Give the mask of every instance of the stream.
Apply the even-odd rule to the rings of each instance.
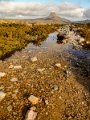
[[[0,112],[0,120],[25,120],[25,116],[27,115],[28,111],[33,113],[33,114],[37,113],[36,118],[38,120],[74,120],[72,119],[79,120],[89,120],[90,98],[90,51],[82,48],[83,47],[78,44],[78,39],[80,39],[80,36],[78,36],[72,31],[70,31],[67,35],[67,42],[65,43],[58,44],[57,37],[58,32],[53,33],[49,34],[49,35],[45,41],[41,42],[41,44],[39,45],[35,45],[31,43],[28,44],[26,48],[21,50],[22,51],[16,51],[12,56],[8,58],[3,61],[0,61],[0,70],[1,68],[0,75],[1,75],[0,80],[0,94],[1,98],[0,107],[1,105]],[[31,95],[32,100],[30,101],[29,99]],[[31,60],[34,58],[34,61]],[[34,103],[36,104],[32,104],[32,102]],[[36,101],[33,100],[36,99]],[[2,98],[3,95],[3,100]]]

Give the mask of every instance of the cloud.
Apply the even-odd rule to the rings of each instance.
[[[59,7],[61,11],[60,14],[61,15],[68,17],[75,18],[82,18],[83,16],[84,11],[86,10],[77,4],[73,4],[65,2],[66,3],[61,4]]]
[[[85,10],[84,15],[85,18],[89,18],[90,20],[90,9],[86,9],[88,10]]]
[[[49,4],[45,3],[43,3],[35,2],[37,3],[33,2],[35,3],[27,2],[18,2],[4,1],[6,2],[2,1],[0,3],[0,16],[6,18],[34,18],[46,16],[51,12],[55,12],[59,15],[61,16],[73,18],[82,18],[84,13],[85,9],[80,6],[76,4],[73,4],[66,2],[62,4],[56,4],[50,3],[52,4],[48,3]]]

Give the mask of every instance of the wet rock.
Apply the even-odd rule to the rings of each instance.
[[[57,63],[56,62],[55,67],[60,68],[61,68],[61,64],[59,63]]]
[[[33,109],[32,109],[28,110],[28,111],[26,115],[25,120],[35,120],[37,116],[37,112],[36,111],[35,113]]]
[[[38,104],[39,100],[39,98],[35,97],[37,96],[31,95],[28,99],[33,105]]]
[[[22,66],[20,65],[16,66],[14,66],[14,69],[22,69]]]
[[[32,63],[33,62],[36,62],[37,61],[37,57],[35,57],[31,58]]]
[[[7,94],[1,91],[0,92],[0,101],[2,101],[5,97],[6,95]]]
[[[18,80],[18,78],[14,78],[16,77],[10,79],[12,80],[9,81],[13,82],[17,82]]]
[[[63,36],[60,32],[57,36],[57,40],[61,41],[62,43],[65,38],[64,33]]]
[[[10,104],[7,108],[7,109],[9,112],[12,111],[12,106]]]
[[[0,73],[0,77],[4,77],[6,74],[7,73],[1,72]]]

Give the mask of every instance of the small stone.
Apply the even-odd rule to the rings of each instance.
[[[59,99],[62,100],[62,98],[63,97],[59,96]]]
[[[0,60],[0,63],[2,63],[2,60]]]
[[[31,110],[35,111],[36,109],[36,107],[34,106],[30,108]]]
[[[2,101],[5,97],[6,95],[7,94],[1,91],[0,92],[0,101]]]
[[[55,66],[56,67],[61,68],[61,64],[60,63],[56,63]]]
[[[56,85],[53,85],[52,89],[54,90],[52,91],[58,91],[59,89],[60,88]]]
[[[17,82],[18,80],[18,79],[14,77],[13,79],[12,77],[10,81],[13,82]]]
[[[16,116],[18,114],[15,112],[13,112],[13,115]]]
[[[45,104],[48,105],[49,101],[48,103],[48,100],[45,100]]]
[[[1,72],[0,73],[0,77],[4,77],[6,74],[7,73]]]
[[[81,43],[85,41],[85,39],[84,38],[80,38],[79,43]]]
[[[86,44],[90,44],[90,42],[88,41],[86,41]]]
[[[64,68],[67,68],[67,65],[65,65]]]
[[[18,89],[15,89],[13,92],[17,94],[19,91]]]
[[[46,68],[41,68],[43,69],[37,69],[38,72],[42,73],[45,69]]]
[[[14,66],[14,69],[22,69],[22,66],[20,65],[16,66]]]
[[[66,73],[67,75],[71,75],[71,71],[70,70],[66,70]]]
[[[27,112],[25,120],[35,120],[37,116],[37,112],[35,112],[32,110],[28,110],[28,112]]]
[[[11,64],[9,67],[9,69],[11,69],[15,66]]]
[[[4,86],[0,86],[0,90],[3,90],[4,88]]]
[[[38,98],[33,95],[31,95],[28,99],[33,105],[38,104],[39,100],[39,98]]]
[[[10,104],[7,108],[7,109],[9,112],[12,111],[12,106]]]
[[[37,57],[35,57],[31,58],[32,63],[33,62],[36,62],[37,61]]]

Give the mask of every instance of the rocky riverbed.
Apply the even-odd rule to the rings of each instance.
[[[88,50],[83,49],[79,42],[81,38],[78,34],[77,36],[76,33],[72,31],[66,31],[67,32],[66,37],[63,43],[62,44],[58,44],[57,40],[57,36],[58,32],[53,33],[49,35],[46,41],[42,42],[40,46],[34,46],[33,44],[29,44],[26,48],[21,51],[17,52],[10,57],[4,60],[5,61],[0,61],[0,120],[89,120],[90,118],[90,51]],[[64,32],[65,30],[57,30],[60,32]]]

